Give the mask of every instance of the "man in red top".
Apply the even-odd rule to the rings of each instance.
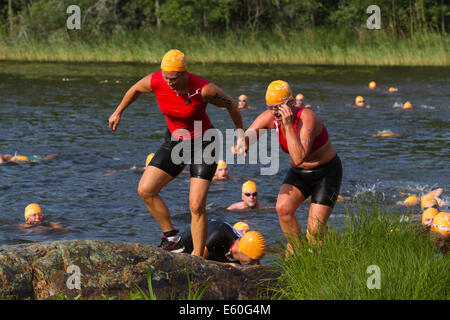
[[[138,192],[152,215],[162,228],[163,236],[160,247],[173,252],[183,252],[184,248],[177,231],[172,224],[169,209],[159,194],[162,188],[176,177],[185,167],[186,163],[175,163],[171,151],[180,143],[188,141],[195,145],[194,141],[200,140],[202,150],[215,141],[202,141],[203,133],[212,127],[210,120],[205,112],[207,104],[211,103],[222,108],[226,108],[238,131],[239,154],[243,154],[244,138],[242,118],[237,103],[219,88],[210,82],[188,72],[184,54],[177,50],[171,50],[164,55],[161,65],[162,71],[148,75],[139,81],[130,88],[113,114],[109,117],[109,126],[112,131],[116,131],[123,111],[143,93],[153,92],[156,96],[158,104],[167,121],[168,128],[165,141],[150,162],[139,183]],[[191,216],[191,230],[193,241],[193,255],[202,256],[205,246],[208,228],[206,210],[206,200],[211,180],[216,170],[217,163],[207,164],[202,157],[201,163],[197,163],[192,151],[190,165],[190,192],[189,197]],[[201,123],[201,133],[194,129],[194,125],[197,121]],[[181,130],[187,134],[180,134]]]
[[[327,222],[339,194],[342,177],[342,166],[336,151],[330,141],[326,127],[315,113],[307,108],[296,108],[291,90],[287,82],[278,80],[270,84],[266,93],[267,110],[259,115],[246,132],[246,140],[245,151],[249,148],[249,136],[253,136],[250,131],[256,131],[256,137],[259,137],[264,129],[275,129],[279,137],[279,141],[283,151],[289,154],[289,161],[291,166],[283,182],[277,198],[276,209],[279,218],[280,226],[288,241],[288,250],[292,253],[292,244],[299,245],[300,227],[295,215],[296,210],[303,201],[311,195],[311,203],[307,225],[307,235],[308,239],[319,234],[326,228]]]

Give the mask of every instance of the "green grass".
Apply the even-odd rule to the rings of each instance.
[[[360,208],[357,215],[349,213],[344,231],[340,235],[330,232],[324,237],[322,247],[311,247],[302,239],[302,245],[288,261],[281,257],[276,261],[283,273],[279,280],[278,287],[274,289],[274,299],[324,299],[339,300],[390,299],[394,300],[409,299],[422,299],[429,300],[450,298],[448,290],[449,276],[449,257],[441,254],[430,241],[428,233],[415,223],[407,222],[400,222],[400,218],[374,205],[374,208]],[[367,282],[372,283],[374,272],[367,268],[378,265],[380,273],[380,289],[368,289]]]
[[[409,36],[396,36],[389,32],[381,30],[343,31],[334,30],[315,29],[310,30],[282,32],[281,30],[270,32],[245,33],[223,32],[219,34],[208,33],[186,34],[170,30],[146,32],[137,31],[118,34],[108,38],[84,39],[81,33],[62,34],[57,37],[39,41],[33,38],[23,39],[10,39],[6,36],[0,36],[0,60],[41,61],[86,62],[126,62],[159,63],[164,53],[173,48],[179,49],[185,52],[189,63],[268,63],[326,65],[397,65],[420,66],[449,66],[449,39],[446,34],[442,35],[436,32],[418,32]]]

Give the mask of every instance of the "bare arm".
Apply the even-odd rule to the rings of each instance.
[[[274,117],[269,110],[267,110],[259,115],[245,132],[245,151],[248,151],[250,145],[256,142],[263,133],[262,129],[271,129],[273,126],[273,121]],[[236,153],[235,147],[233,147],[233,152]]]
[[[242,116],[237,103],[221,89],[210,82],[209,84],[203,87],[202,92],[202,96],[203,100],[207,102],[215,105],[221,108],[226,108],[230,116],[234,123],[236,128],[243,130],[243,125]]]
[[[118,125],[120,121],[121,116],[124,110],[131,104],[143,93],[148,93],[152,92],[151,85],[151,80],[152,74],[150,74],[140,80],[131,87],[126,93],[123,98],[121,102],[109,119],[109,127],[111,131],[116,131]]]
[[[301,118],[302,123],[300,131],[296,134],[293,124],[293,114],[288,108],[282,107],[280,111],[283,117],[283,124],[285,128],[286,134],[286,139],[288,146],[290,156],[295,166],[297,166],[301,164],[309,154],[311,149],[313,139],[313,135],[315,127],[315,122],[314,113],[309,110],[303,110]]]

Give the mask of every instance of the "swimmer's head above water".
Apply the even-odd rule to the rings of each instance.
[[[248,207],[253,208],[257,205],[257,201],[258,201],[257,197],[258,193],[257,195],[258,190],[256,185],[257,184],[252,181],[249,180],[242,185],[242,200]]]
[[[30,224],[39,224],[43,222],[44,218],[42,210],[38,204],[34,203],[28,205],[25,209],[24,215],[25,219],[25,223]]]

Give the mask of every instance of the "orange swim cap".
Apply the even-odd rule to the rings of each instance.
[[[419,199],[417,197],[413,196],[411,196],[407,197],[404,201],[404,204],[410,206],[414,206],[419,204]]]
[[[226,168],[228,167],[227,163],[225,161],[221,160],[218,161],[217,169]]]
[[[361,96],[357,96],[355,99],[355,103],[362,102],[364,102],[364,98]]]
[[[403,108],[404,109],[411,109],[412,108],[412,104],[408,101],[404,103]]]
[[[241,252],[242,252],[254,260],[258,260],[262,258],[265,254],[266,247],[264,238],[260,232],[254,231],[248,231],[244,236],[240,238],[238,245]]]
[[[186,61],[184,55],[181,51],[174,49],[166,53],[163,58],[161,64],[161,69],[164,71],[175,71],[180,72],[187,71],[187,66]]]
[[[250,228],[248,224],[244,222],[241,222],[241,221],[234,224],[233,228],[240,231],[245,230],[250,230]]]
[[[399,90],[397,88],[391,87],[387,90],[390,92],[396,92]]]
[[[42,211],[38,204],[32,203],[33,204],[29,204],[25,209],[24,215],[25,217],[25,222],[29,217],[29,216],[35,213],[41,213],[42,215]]]
[[[434,217],[433,222],[431,226],[431,231],[439,233],[443,235],[450,235],[450,213],[444,212],[440,212]]]
[[[288,83],[284,81],[280,80],[276,80],[269,84],[269,85],[266,92],[266,102],[268,105],[272,105],[281,104],[286,102],[293,98],[291,89]]]
[[[423,212],[422,219],[422,223],[424,226],[426,219],[430,218],[434,218],[439,212],[439,210],[434,208],[429,208]]]
[[[433,197],[429,196],[425,196],[424,198],[423,196],[421,203],[421,207],[422,211],[424,211],[429,208],[434,208],[439,209],[439,206],[437,202]]]
[[[154,153],[150,153],[147,157],[146,159],[145,166],[149,166],[148,165],[151,161],[154,156]]]
[[[296,95],[296,99],[304,99],[304,95],[300,93]]]
[[[371,81],[369,84],[369,88],[372,89],[373,89],[377,86],[376,85],[375,81]]]
[[[256,191],[258,190],[256,185],[255,182],[248,180],[250,181],[245,182],[242,186],[242,192],[243,194],[247,192],[254,191],[258,192]]]

